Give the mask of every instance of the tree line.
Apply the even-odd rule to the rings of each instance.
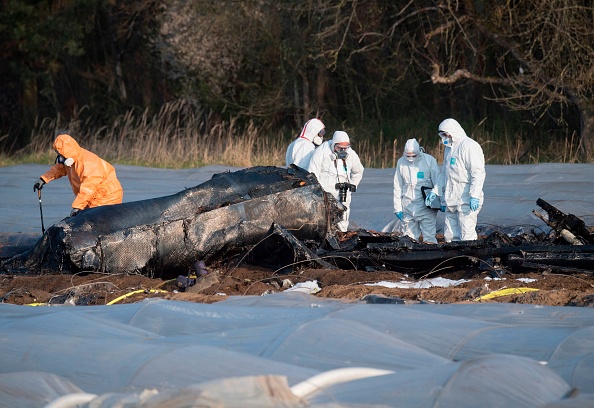
[[[126,112],[155,113],[164,103],[182,98],[191,101],[199,111],[208,111],[205,128],[230,119],[257,124],[264,129],[298,129],[309,117],[318,116],[337,128],[353,127],[367,137],[395,138],[403,125],[432,122],[434,129],[443,118],[452,117],[476,126],[491,122],[494,130],[506,128],[530,139],[529,148],[538,148],[546,140],[572,137],[583,161],[591,161],[594,149],[594,36],[594,2],[581,0],[392,0],[308,0],[296,2],[291,0],[2,0],[0,12],[0,42],[2,86],[0,93],[0,149],[10,155],[27,144],[37,123],[45,117],[59,118],[66,123],[74,118],[102,127]]]

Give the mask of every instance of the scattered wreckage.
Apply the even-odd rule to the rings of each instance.
[[[417,276],[458,270],[469,267],[487,268],[497,273],[505,271],[546,270],[562,273],[594,272],[594,235],[581,219],[571,214],[566,214],[539,198],[536,203],[544,212],[533,212],[550,227],[550,231],[525,233],[511,236],[497,230],[479,240],[432,244],[424,244],[397,234],[362,230],[341,233],[334,227],[344,211],[343,205],[322,189],[314,175],[294,166],[288,168],[270,167],[255,167],[233,172],[215,174],[210,181],[169,196],[84,210],[74,217],[67,218],[51,226],[37,242],[22,241],[28,245],[15,255],[7,256],[7,245],[2,249],[2,269],[9,273],[80,272],[135,273],[164,278],[199,275],[205,264],[223,263],[235,257],[243,262],[268,267],[281,274],[300,268],[342,269],[395,271]]]
[[[353,269],[369,271],[390,270],[413,275],[427,275],[433,273],[445,273],[471,267],[487,269],[498,275],[502,272],[521,272],[529,269],[562,273],[594,273],[594,234],[581,219],[572,214],[566,214],[540,198],[535,203],[546,212],[532,211],[551,228],[549,232],[540,231],[510,236],[500,231],[495,231],[479,240],[432,244],[423,244],[405,236],[360,230],[342,242],[333,242],[329,249],[319,248],[314,258],[311,252],[305,252],[301,245],[295,243],[289,232],[277,226],[272,228],[267,238],[260,244],[261,248],[252,250],[251,261],[281,271],[293,265],[306,263],[310,267],[325,267],[329,264],[342,269]],[[279,256],[263,258],[264,254]]]

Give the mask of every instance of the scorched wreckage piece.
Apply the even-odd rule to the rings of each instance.
[[[482,239],[435,244],[422,244],[408,237],[362,230],[350,233],[350,238],[330,248],[320,248],[314,257],[293,243],[289,233],[278,228],[272,229],[268,237],[250,252],[249,262],[283,271],[289,266],[297,264],[314,268],[320,265],[320,259],[334,267],[370,271],[383,271],[390,270],[413,275],[424,275],[435,272],[442,274],[467,268],[486,268],[497,275],[506,270],[510,272],[521,272],[527,269],[533,270],[552,271],[559,273],[594,273],[594,235],[581,219],[571,214],[565,214],[542,199],[537,199],[537,205],[543,208],[547,215],[540,215],[552,229],[550,234],[532,232],[511,237],[497,230]]]
[[[335,227],[345,209],[332,195],[325,193],[314,175],[292,165],[288,168],[268,167],[254,167],[231,173],[215,174],[211,180],[173,195],[141,201],[87,209],[48,228],[40,240],[7,259],[6,255],[17,250],[14,246],[0,252],[4,271],[34,273],[49,271],[70,273],[81,271],[100,271],[108,273],[140,273],[153,277],[167,278],[191,273],[195,262],[219,263],[239,254],[244,262],[272,268],[284,274],[295,268],[354,269],[369,271],[389,270],[416,275],[481,267],[499,273],[505,271],[542,270],[563,273],[594,273],[594,235],[581,219],[571,214],[566,214],[542,199],[536,202],[545,212],[533,212],[551,228],[549,234],[542,231],[509,236],[497,230],[482,239],[427,245],[397,234],[362,230],[351,231],[341,236]]]
[[[299,239],[323,242],[342,215],[343,207],[332,196],[325,193],[313,174],[293,166],[289,168],[267,167],[255,167],[233,172],[215,174],[211,180],[173,195],[146,200],[93,208],[82,211],[74,217],[67,218],[51,226],[32,250],[19,257],[28,270],[49,270],[66,272],[87,271],[101,271],[109,273],[139,272],[154,277],[174,276],[188,271],[197,260],[210,261],[248,249],[263,239],[273,223],[280,224]],[[19,259],[12,259],[13,266]]]

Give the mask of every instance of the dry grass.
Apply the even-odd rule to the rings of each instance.
[[[46,163],[55,156],[52,146],[56,129],[60,129],[76,138],[82,147],[94,152],[112,163],[155,167],[178,168],[199,167],[212,164],[222,164],[231,166],[244,167],[259,165],[284,165],[284,157],[287,141],[280,135],[272,135],[265,134],[251,123],[241,128],[237,124],[236,120],[225,122],[216,120],[192,109],[191,105],[184,101],[164,105],[158,115],[151,117],[145,112],[136,116],[132,110],[116,120],[111,127],[94,128],[88,124],[75,120],[63,125],[57,120],[43,120],[36,128],[30,144],[21,154],[26,161]]]
[[[283,166],[287,146],[299,129],[267,131],[250,123],[240,126],[237,120],[223,121],[196,108],[188,101],[181,100],[163,106],[157,115],[149,116],[147,112],[131,111],[120,117],[110,126],[97,127],[76,118],[64,124],[60,119],[46,119],[37,123],[29,145],[12,157],[0,156],[0,166],[29,162],[48,164],[53,161],[55,154],[51,147],[56,129],[61,129],[74,136],[83,147],[94,152],[112,163],[167,168],[189,168],[217,164],[239,167],[262,165]],[[488,131],[483,126],[467,133],[482,145],[487,164],[529,164],[543,162],[575,163],[579,161],[574,137],[540,143],[536,147],[533,139],[527,135]],[[384,136],[382,132],[377,135],[369,135],[369,129],[345,129],[351,136],[353,148],[357,151],[365,167],[378,168],[393,168],[400,157],[406,139],[415,137],[426,150],[440,162],[443,155],[443,147],[435,133],[436,124],[413,125],[403,125],[393,132],[399,135],[396,139]],[[334,131],[329,129],[329,136]]]

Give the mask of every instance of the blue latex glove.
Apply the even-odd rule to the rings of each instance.
[[[440,206],[440,211],[442,212],[446,212],[446,206]]]
[[[436,194],[434,192],[430,192],[427,196],[425,200],[425,205],[429,207],[430,206],[431,206],[432,201],[436,198]]]
[[[479,199],[470,197],[470,207],[472,211],[476,211],[479,207],[480,202]]]
[[[402,221],[403,219],[403,212],[401,211],[397,212],[394,214],[396,215],[398,219]]]

